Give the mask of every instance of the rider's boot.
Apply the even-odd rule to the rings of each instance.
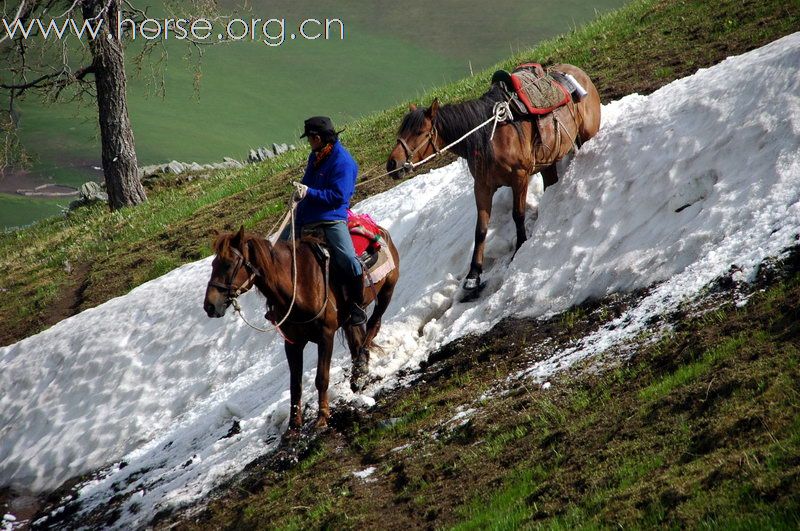
[[[349,301],[350,319],[350,324],[357,326],[365,325],[367,319],[367,315],[364,308],[364,285],[363,274],[358,274],[352,278],[347,287]]]

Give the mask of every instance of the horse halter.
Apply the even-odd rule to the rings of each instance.
[[[403,137],[397,137],[397,143],[402,146],[406,154],[406,161],[403,163],[402,168],[408,171],[412,171],[414,168],[413,157],[423,148],[427,149],[430,144],[435,154],[439,154],[439,150],[436,145],[436,140],[438,136],[438,133],[434,124],[433,123],[431,128],[427,133],[427,142],[421,142],[413,151]]]
[[[226,303],[236,299],[242,293],[251,287],[255,278],[261,275],[260,271],[252,263],[245,259],[241,252],[237,249],[232,247],[230,249],[236,257],[236,261],[234,266],[233,271],[227,284],[223,284],[212,280],[208,282],[208,286],[218,288],[226,293]],[[234,289],[233,282],[239,271],[244,265],[246,271],[250,270],[250,276],[238,288]]]

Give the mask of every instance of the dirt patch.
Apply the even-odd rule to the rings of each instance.
[[[35,319],[17,320],[18,321],[7,320],[5,326],[0,326],[0,345],[10,344],[41,330],[48,328],[61,321],[78,313],[84,309],[84,293],[88,285],[89,280],[90,266],[84,263],[71,268],[66,285],[57,291],[57,295],[52,301],[47,303]]]
[[[48,326],[56,323],[64,318],[63,316],[72,316],[82,311],[85,300],[84,295],[89,283],[90,266],[84,262],[74,267],[71,272],[69,284],[65,289],[61,291],[62,297],[58,298],[45,312],[43,316],[43,323]]]

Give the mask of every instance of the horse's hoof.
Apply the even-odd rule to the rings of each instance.
[[[355,375],[351,376],[350,381],[351,392],[357,393],[361,392],[365,388],[367,379],[365,373],[360,375]]]
[[[291,445],[299,441],[302,437],[302,432],[301,427],[297,426],[288,426],[290,427],[286,430],[281,438],[281,446]]]
[[[325,415],[320,415],[314,425],[314,429],[317,431],[321,431],[327,429],[328,425],[328,419]]]
[[[480,277],[467,277],[464,282],[463,287],[464,291],[472,291],[478,289],[481,283],[480,281]]]
[[[351,389],[354,393],[359,392],[364,389],[369,371],[368,366],[368,362],[365,357],[358,360],[354,360],[352,368],[352,372],[350,380],[351,385]]]
[[[481,282],[479,277],[473,278],[468,276],[463,285],[464,294],[461,299],[461,302],[469,302],[477,299],[482,291],[486,286],[486,282]]]

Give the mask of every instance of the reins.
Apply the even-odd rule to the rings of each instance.
[[[285,315],[278,321],[272,321],[273,327],[287,342],[292,343],[285,335],[280,328],[287,320],[293,309],[296,301],[297,287],[297,244],[295,236],[295,215],[297,204],[295,200],[296,191],[292,195],[292,206],[284,217],[278,230],[270,236],[270,241],[274,243],[289,222],[291,222],[292,260],[292,297]],[[225,290],[235,311],[249,327],[261,332],[267,332],[271,330],[252,325],[245,317],[237,298],[244,290],[250,287],[252,282],[256,276],[262,276],[258,268],[245,259],[237,249],[231,248],[238,259],[231,278],[235,278],[239,268],[244,264],[251,272],[250,277],[233,292],[232,283],[226,286],[216,282],[210,281],[209,285]],[[325,264],[325,298],[321,308],[314,317],[306,321],[297,322],[292,324],[306,324],[312,322],[321,316],[329,304],[329,258]]]

